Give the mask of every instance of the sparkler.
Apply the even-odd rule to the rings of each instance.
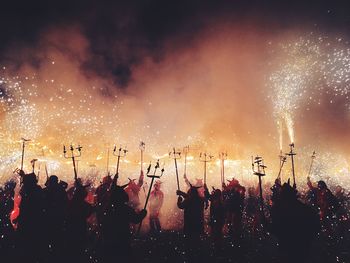
[[[201,152],[199,158],[202,163],[203,161],[204,167],[204,184],[206,184],[206,179],[207,167],[207,163],[212,161],[213,157],[213,156],[206,152]]]
[[[221,184],[223,187],[223,185],[225,181],[225,161],[227,158],[227,152],[220,152],[219,155],[219,157],[221,161]]]
[[[180,159],[181,157],[181,153],[180,151],[176,151],[175,147],[174,147],[172,152],[169,152],[169,157],[174,159],[176,175],[177,183],[177,187],[179,191],[180,189],[179,179],[177,163],[177,159]]]
[[[78,177],[76,163],[75,157],[76,158],[81,156],[81,152],[82,146],[78,145],[75,149],[71,143],[70,148],[71,154],[69,155],[67,155],[67,153],[66,147],[67,146],[63,145],[63,150],[64,158],[68,159],[70,158],[72,159],[74,174],[74,180],[77,181]],[[77,155],[75,152],[76,150],[78,153]]]
[[[350,91],[350,51],[349,44],[340,38],[332,39],[325,36],[316,37],[311,35],[302,37],[293,42],[280,45],[282,61],[278,67],[270,76],[270,84],[273,92],[271,96],[274,107],[274,113],[277,120],[277,124],[280,140],[280,149],[282,149],[282,143],[283,123],[286,127],[290,138],[290,143],[295,143],[294,126],[294,113],[300,106],[303,102],[307,104],[314,103],[319,105],[324,95],[330,98],[328,103],[333,103],[336,98],[342,97],[346,102],[347,109],[350,109],[349,95]]]

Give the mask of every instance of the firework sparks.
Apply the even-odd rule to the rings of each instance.
[[[349,109],[349,104],[350,78],[350,51],[348,43],[339,38],[333,40],[323,37],[314,38],[311,34],[309,38],[300,38],[293,43],[283,44],[279,46],[281,56],[279,65],[276,70],[272,72],[269,79],[272,89],[272,93],[271,97],[274,105],[274,114],[277,121],[277,126],[280,139],[280,148],[282,148],[282,136],[284,124],[287,130],[291,142],[295,142],[294,127],[294,119],[295,111],[304,103],[308,105],[321,103],[321,97],[325,94],[335,97],[328,102],[333,103],[336,97],[340,97],[346,101],[346,105]]]

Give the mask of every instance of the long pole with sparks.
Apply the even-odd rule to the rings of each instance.
[[[31,141],[30,139],[21,138],[22,142],[22,149],[21,162],[21,166],[20,170],[24,171],[23,170],[24,157],[25,151],[25,143]]]
[[[204,184],[206,184],[206,177],[207,167],[207,163],[212,161],[213,156],[206,152],[201,152],[199,158],[200,156],[200,161],[203,162],[204,166]]]
[[[314,160],[316,157],[316,153],[314,150],[313,153],[311,156],[311,161],[308,174],[308,177],[310,177],[311,173]]]
[[[116,145],[114,146],[113,155],[116,156],[117,156],[116,173],[114,177],[114,183],[116,183],[118,179],[119,175],[119,167],[120,159],[121,157],[125,157],[127,153],[127,149],[120,146],[118,150],[118,154],[117,151]]]
[[[43,158],[45,162],[44,164],[45,168],[46,178],[46,182],[48,182],[49,176],[47,167],[47,163],[45,159],[45,152],[43,147],[42,149],[42,155],[41,155]]]
[[[145,143],[142,141],[141,141],[139,146],[140,152],[140,171],[142,174],[143,170],[143,160],[145,148]]]
[[[184,177],[186,177],[187,171],[187,156],[189,152],[189,145],[185,146],[183,150],[184,156]]]
[[[259,156],[256,156],[254,159],[252,155],[252,166],[253,174],[258,176],[259,180],[259,184],[260,200],[260,208],[261,214],[263,217],[264,219],[264,202],[263,197],[262,180],[261,178],[266,175],[265,170],[266,166],[264,164],[263,158]]]
[[[180,151],[176,151],[175,147],[174,147],[172,152],[169,152],[169,157],[173,158],[174,159],[175,167],[177,182],[177,187],[179,191],[180,189],[179,179],[177,163],[177,159],[180,159],[181,157],[181,153]]]
[[[82,146],[78,145],[78,147],[74,148],[72,144],[70,146],[71,155],[67,155],[67,152],[66,147],[64,144],[63,147],[64,158],[68,159],[71,158],[72,160],[74,172],[74,180],[77,181],[78,177],[77,169],[76,164],[76,160],[74,159],[81,156],[81,152]],[[79,151],[78,152],[78,154],[75,154],[75,150]]]
[[[160,178],[163,176],[164,170],[164,166],[161,170],[161,174],[160,175],[156,175],[157,169],[160,168],[159,161],[158,159],[157,162],[154,168],[154,172],[153,175],[151,175],[149,174],[151,170],[151,162],[149,165],[147,169],[147,177],[151,178],[151,183],[149,187],[148,192],[144,206],[144,210],[146,210],[148,203],[150,195],[151,194],[152,188],[155,178]],[[141,221],[138,228],[137,235],[139,235],[142,226],[142,222],[144,221]]]
[[[281,181],[282,183],[281,173],[282,175],[282,169],[284,165],[285,161],[286,163],[287,157],[283,155],[282,154],[282,149],[279,156],[280,160],[280,165],[278,174],[277,179]]]
[[[31,161],[32,169],[32,173],[35,173],[35,163],[39,160],[37,159],[32,159]]]
[[[290,143],[292,144],[289,144],[290,148],[290,152],[285,155],[287,155],[291,157],[292,168],[293,184],[293,188],[297,189],[296,188],[296,180],[295,171],[294,160],[294,156],[297,154],[293,151],[295,146],[294,143]]]
[[[223,185],[225,181],[225,161],[227,158],[227,152],[220,152],[219,155],[219,157],[221,161],[221,185]]]
[[[106,168],[107,176],[109,176],[110,175],[109,170],[109,164],[110,154],[110,150],[108,147],[107,152],[107,159]]]

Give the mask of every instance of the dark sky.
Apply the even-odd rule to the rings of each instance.
[[[78,26],[90,42],[91,59],[85,63],[86,68],[102,75],[107,72],[114,75],[117,83],[121,86],[126,85],[130,77],[130,66],[140,61],[147,54],[152,56],[156,59],[161,59],[163,43],[167,40],[176,40],[174,47],[185,45],[210,23],[214,23],[218,21],[237,24],[250,22],[266,31],[279,31],[291,28],[317,25],[325,30],[338,31],[348,34],[350,26],[350,16],[349,1],[319,1],[315,0],[293,1],[265,1],[257,0],[253,1],[239,0],[224,1],[182,0],[175,1],[153,0],[127,1],[57,0],[21,1],[15,0],[2,4],[0,18],[0,30],[1,34],[0,49],[1,61],[7,60],[6,51],[9,47],[16,48],[35,46],[41,33],[51,28],[62,27]],[[123,43],[123,49],[118,51],[119,43]]]

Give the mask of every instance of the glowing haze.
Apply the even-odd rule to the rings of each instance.
[[[25,168],[31,170],[29,160],[39,158],[42,164],[46,162],[50,173],[56,173],[66,179],[72,178],[71,163],[62,156],[62,145],[81,144],[83,148],[79,164],[79,172],[81,176],[97,177],[97,183],[106,173],[107,147],[112,151],[114,144],[127,146],[129,153],[121,162],[121,181],[127,181],[127,177],[136,177],[139,172],[139,143],[142,139],[146,144],[146,163],[160,158],[166,167],[164,178],[168,189],[174,190],[176,181],[172,161],[167,155],[173,146],[180,148],[190,144],[189,179],[202,178],[202,164],[198,159],[200,151],[208,151],[216,157],[209,165],[209,183],[216,186],[220,184],[220,166],[217,162],[219,151],[228,151],[227,178],[234,176],[246,182],[255,182],[250,173],[250,156],[258,154],[265,157],[270,181],[277,175],[278,155],[281,148],[287,153],[290,141],[296,142],[298,177],[304,181],[308,168],[310,155],[316,150],[329,176],[336,178],[335,183],[345,183],[348,176],[349,144],[347,137],[350,131],[347,93],[334,96],[333,88],[337,83],[340,90],[347,88],[347,77],[342,83],[332,82],[314,87],[314,78],[319,78],[320,70],[314,70],[311,65],[320,58],[317,50],[293,52],[288,44],[300,43],[300,38],[310,38],[309,32],[292,31],[281,34],[269,34],[249,25],[231,26],[219,24],[211,26],[197,34],[185,45],[177,45],[177,37],[167,39],[162,48],[162,56],[157,58],[141,49],[143,59],[131,66],[130,79],[125,83],[117,83],[109,73],[102,75],[86,68],[87,61],[93,57],[90,51],[91,44],[78,27],[50,28],[41,33],[38,43],[31,47],[8,48],[6,57],[1,66],[1,175],[2,181],[10,176],[13,169],[20,166],[21,137],[32,139],[26,148]],[[335,155],[340,167],[334,168],[326,165],[328,154]],[[110,47],[128,52],[127,44],[122,42]],[[333,48],[340,48],[346,53],[349,45],[343,40]],[[347,72],[349,63],[340,63],[334,59],[336,65]],[[110,155],[110,172],[114,172],[116,158]],[[289,177],[289,165],[284,173]],[[349,58],[349,54],[343,53],[342,57]],[[330,37],[331,41],[337,42],[337,38]],[[183,168],[181,162],[180,169],[181,176]],[[98,57],[94,57],[98,65]]]

